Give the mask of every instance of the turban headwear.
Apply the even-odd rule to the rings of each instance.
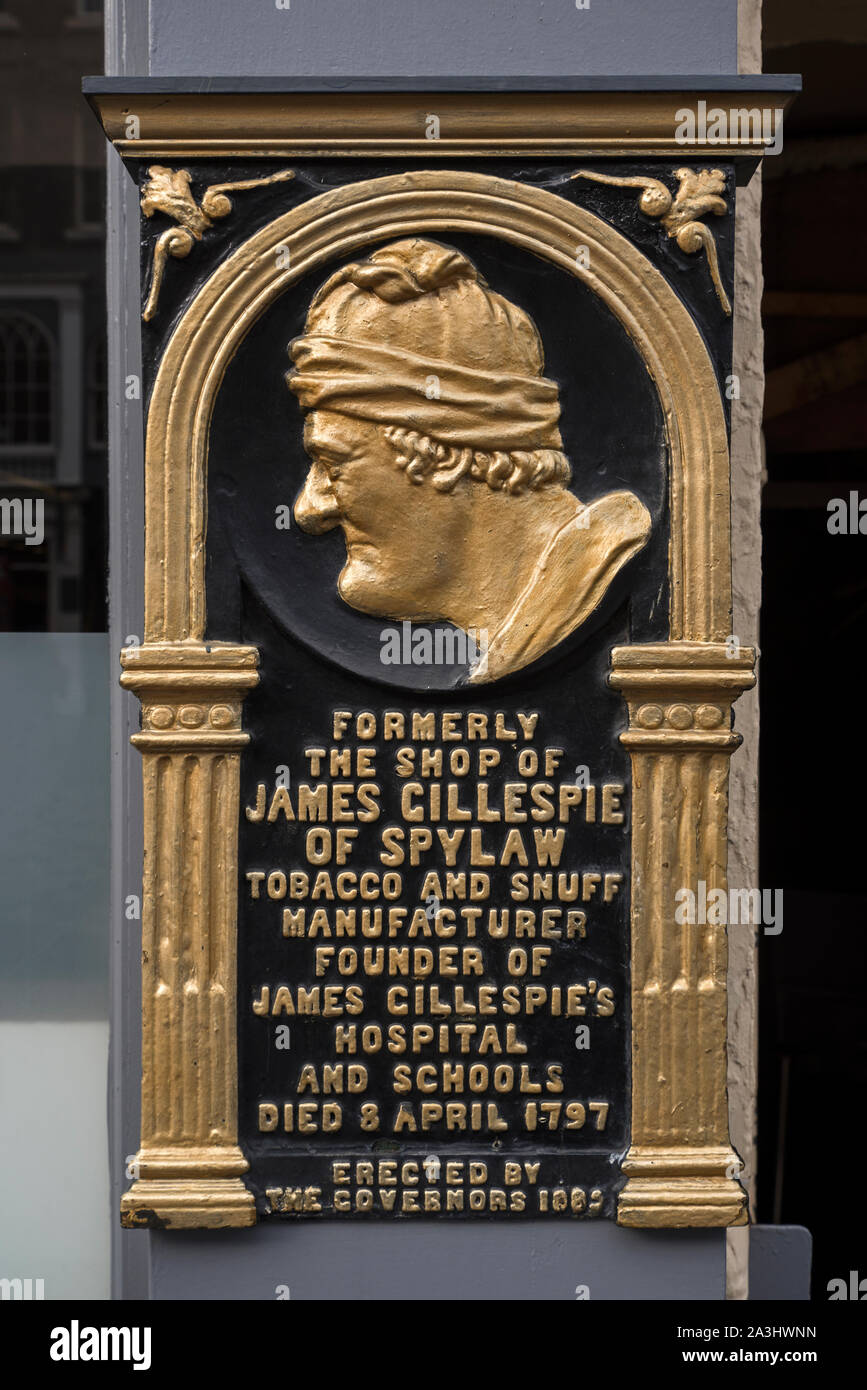
[[[327,409],[358,418],[415,429],[446,445],[505,451],[562,448],[558,384],[543,376],[544,358],[538,331],[528,314],[489,288],[471,262],[461,253],[426,240],[412,239],[392,244],[336,272],[312,299],[304,334],[288,345],[294,367],[286,381],[304,410]]]

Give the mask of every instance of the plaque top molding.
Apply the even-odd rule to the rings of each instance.
[[[254,158],[337,155],[363,157],[553,155],[595,157],[651,156],[684,158],[692,154],[753,161],[777,140],[777,126],[801,87],[798,75],[742,75],[737,76],[548,78],[303,78],[281,79],[191,78],[84,78],[83,92],[115,148],[124,158],[249,156]],[[709,118],[708,138],[683,139],[684,109]],[[740,122],[728,120],[724,139],[714,130],[712,111],[739,112]],[[436,136],[431,135],[431,116],[437,117]]]

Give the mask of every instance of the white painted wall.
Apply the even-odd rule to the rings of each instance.
[[[45,1299],[107,1299],[110,1295],[110,1221],[105,1088],[109,1037],[108,1020],[0,1022],[0,1278],[43,1279]]]

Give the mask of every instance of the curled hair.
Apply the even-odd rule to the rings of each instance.
[[[527,489],[537,491],[547,486],[567,486],[571,478],[571,467],[565,454],[559,450],[544,448],[528,451],[483,451],[461,446],[447,446],[415,431],[392,425],[384,425],[380,430],[395,451],[397,466],[404,468],[412,483],[420,484],[428,475],[437,491],[451,492],[462,477],[485,482],[490,488],[518,495]]]

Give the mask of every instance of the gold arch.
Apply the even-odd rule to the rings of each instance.
[[[729,635],[731,620],[728,439],[718,385],[704,342],[689,312],[660,272],[628,240],[591,213],[550,192],[477,172],[427,170],[361,181],[317,196],[272,221],[228,257],[200,290],[178,324],[163,355],[151,398],[146,439],[146,642],[201,641],[206,620],[204,570],[208,438],[213,407],[226,368],[253,322],[288,288],[311,269],[374,240],[421,232],[476,232],[502,238],[572,272],[608,305],[635,343],[657,388],[663,410],[670,457],[670,616],[672,640],[722,642]]]

